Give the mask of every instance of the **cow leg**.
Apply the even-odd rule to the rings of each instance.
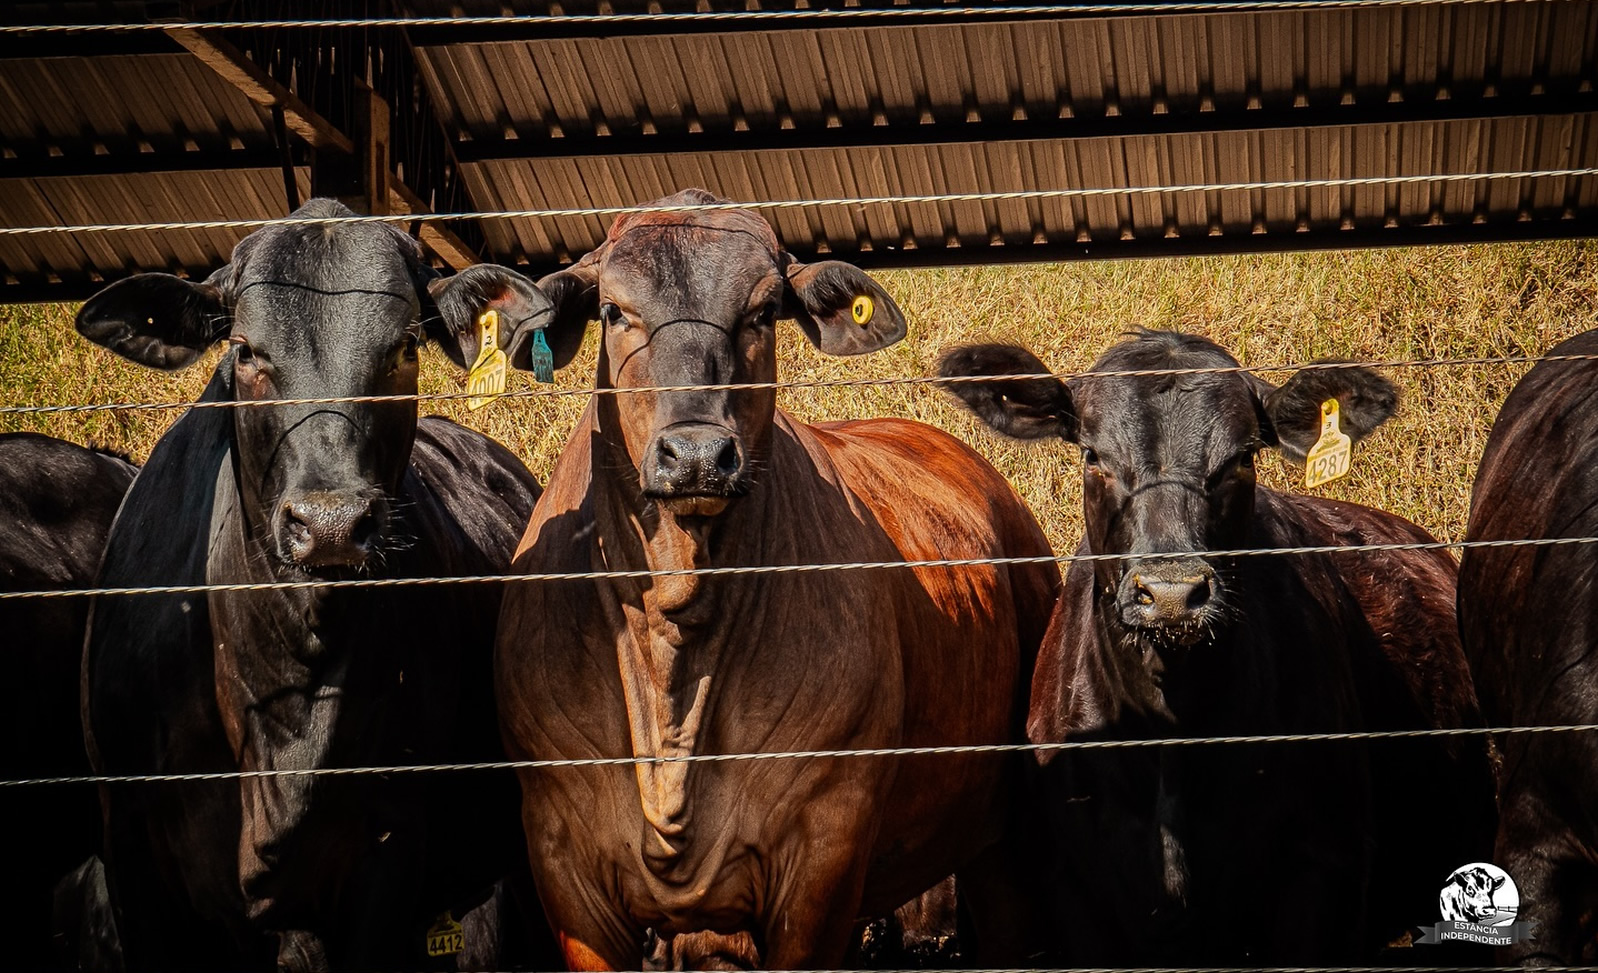
[[[1515,965],[1570,965],[1585,962],[1584,951],[1595,933],[1589,918],[1598,899],[1598,872],[1572,841],[1569,826],[1549,810],[1538,795],[1523,790],[1513,796],[1506,795],[1494,861],[1513,879],[1519,891],[1522,914],[1537,920],[1532,941],[1505,948],[1501,955]]]
[[[763,917],[765,925],[763,966],[768,969],[791,970],[840,968],[851,947],[864,888],[865,855],[854,861],[849,848],[824,847],[800,841],[777,859],[776,887]]]
[[[957,873],[953,893],[969,921],[973,942],[960,944],[962,957],[980,967],[1019,967],[1035,962],[1044,945],[1036,941],[1036,931],[1042,928],[1047,897],[1037,878],[1043,872],[1035,865],[1036,849],[1030,851],[1008,836],[981,853]]]
[[[202,916],[188,904],[188,898],[169,884],[176,876],[169,876],[155,858],[154,832],[139,812],[108,813],[106,856],[106,881],[127,970],[132,973],[143,970],[162,971],[233,969],[272,969],[272,954],[264,949],[253,954],[245,951],[227,928]]]
[[[582,885],[577,877],[585,873],[569,860],[535,864],[535,874],[548,922],[569,971],[631,970],[645,969],[645,934],[603,896],[601,890]]]

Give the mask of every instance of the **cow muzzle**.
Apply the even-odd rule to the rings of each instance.
[[[317,491],[284,502],[280,510],[278,533],[279,550],[286,560],[306,569],[359,568],[367,563],[386,524],[387,508],[383,501],[355,494]]]
[[[738,436],[724,426],[701,423],[674,425],[658,436],[650,446],[642,470],[643,494],[678,512],[697,513],[717,513],[727,500],[746,493],[746,457]]]
[[[1204,561],[1192,558],[1173,560],[1136,560],[1131,562],[1122,578],[1117,594],[1117,602],[1123,622],[1131,628],[1147,631],[1184,646],[1189,646],[1199,641],[1218,616],[1218,582],[1216,572]]]

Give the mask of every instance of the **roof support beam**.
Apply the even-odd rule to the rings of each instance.
[[[314,148],[352,154],[355,150],[354,142],[249,58],[238,48],[214,31],[200,30],[173,30],[170,36],[253,102],[265,109],[282,108],[287,128]]]
[[[317,169],[331,162],[331,168],[343,170],[347,161],[353,159],[366,210],[371,214],[412,213],[425,217],[429,210],[422,198],[393,176],[388,149],[388,109],[382,99],[365,87],[364,108],[359,142],[341,131],[214,30],[174,30],[170,35],[209,67],[262,108],[282,113],[285,127],[310,145],[318,156],[313,162],[313,188],[322,185]],[[446,227],[435,223],[422,223],[417,231],[421,241],[449,265],[459,270],[481,261],[475,251]]]
[[[917,125],[855,125],[832,128],[703,133],[592,135],[456,142],[455,151],[460,164],[510,160],[592,157],[658,156],[667,154],[884,147],[1090,139],[1413,123],[1598,112],[1598,91],[1571,91],[1554,94],[1412,99],[1404,101],[1302,108],[1233,109],[974,122],[945,122]]]

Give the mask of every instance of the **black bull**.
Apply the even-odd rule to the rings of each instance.
[[[1598,544],[1469,548],[1462,557],[1458,602],[1461,629],[1487,721],[1494,726],[1582,725],[1598,721]],[[1538,921],[1534,937],[1504,950],[1513,962],[1576,964],[1592,960],[1598,913],[1598,733],[1571,732],[1552,734],[1509,734],[1502,737],[1501,816],[1494,860],[1517,884],[1526,917]],[[1467,541],[1598,537],[1598,360],[1540,362],[1509,394],[1491,431],[1474,484]],[[1550,356],[1598,355],[1598,331],[1587,331],[1551,349]]]
[[[18,433],[0,435],[0,591],[80,590],[93,582],[108,530],[136,469],[128,462],[105,453],[41,435]],[[0,600],[0,662],[14,691],[4,708],[4,744],[0,746],[0,777],[15,779],[85,775],[89,770],[78,713],[82,642],[89,601],[81,596]],[[52,957],[52,891],[56,883],[97,851],[96,826],[98,811],[92,790],[81,786],[41,786],[10,789],[0,799],[6,822],[19,838],[7,854],[0,886],[0,914],[9,917],[13,929],[0,956],[0,969],[44,969]],[[77,949],[72,936],[64,936],[62,946]]]
[[[1279,388],[1234,370],[1237,362],[1207,339],[1147,330],[1116,346],[1072,382],[1011,380],[949,386],[987,423],[1014,437],[1063,439],[1083,450],[1084,554],[1123,557],[1072,563],[1034,674],[1028,729],[1030,741],[1319,733],[1480,725],[1480,719],[1453,618],[1454,563],[1437,550],[1220,558],[1200,551],[1431,542],[1425,531],[1393,515],[1354,504],[1278,492],[1255,485],[1255,454],[1273,447],[1300,464],[1319,433],[1322,401],[1338,400],[1346,433],[1357,442],[1394,412],[1392,385],[1366,368],[1301,370]],[[1091,750],[1043,756],[1041,778],[1052,840],[1057,919],[1074,923],[1064,958],[1076,964],[1317,963],[1359,961],[1436,912],[1437,891],[1451,869],[1484,855],[1494,819],[1487,743],[1476,738]],[[944,376],[1035,374],[1048,369],[1023,348],[991,345],[956,349],[942,358]],[[1108,373],[1175,369],[1193,373],[1127,377]]]
[[[502,590],[493,584],[436,584],[385,588],[306,588],[101,597],[93,606],[86,649],[85,719],[91,757],[100,774],[131,775],[468,762],[501,758],[490,683],[491,648]],[[113,785],[102,789],[110,886],[130,968],[415,968],[425,962],[424,933],[433,915],[469,906],[524,855],[514,780],[508,774],[277,776],[198,782]],[[491,440],[441,419],[418,419],[416,403],[404,401],[191,409],[158,442],[113,526],[99,582],[114,587],[502,574],[540,490],[514,456]],[[474,314],[493,303],[500,271],[482,266],[452,278],[433,279],[412,240],[384,226],[271,226],[241,241],[228,266],[201,285],[148,274],[109,287],[81,310],[77,328],[93,340],[151,367],[182,367],[219,340],[229,341],[201,401],[294,399],[417,392],[417,346],[433,338],[458,362],[475,352]],[[298,215],[348,216],[337,204],[313,200]]]

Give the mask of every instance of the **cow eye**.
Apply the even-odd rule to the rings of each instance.
[[[407,332],[402,340],[401,351],[402,357],[409,361],[416,359],[418,353],[419,343],[417,335]]]
[[[246,364],[253,362],[255,356],[252,348],[247,339],[241,336],[230,336],[229,341],[236,350],[235,359],[237,363]]]
[[[619,323],[623,320],[623,316],[618,306],[612,302],[604,302],[599,309],[599,315],[601,323],[606,326],[614,325]]]
[[[1086,465],[1095,467],[1099,465],[1100,459],[1096,451],[1088,447],[1082,447],[1082,454],[1083,461]]]

